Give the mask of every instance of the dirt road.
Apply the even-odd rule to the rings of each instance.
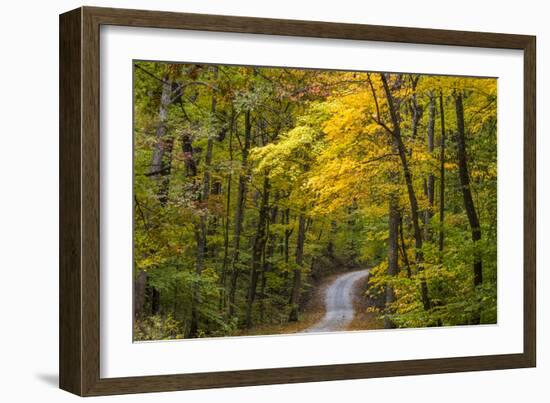
[[[321,321],[304,331],[305,332],[326,332],[346,330],[347,326],[353,319],[355,315],[355,311],[353,302],[354,292],[359,281],[368,275],[368,269],[345,273],[337,277],[324,291],[325,315]]]

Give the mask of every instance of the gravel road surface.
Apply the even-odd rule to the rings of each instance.
[[[354,317],[355,313],[353,302],[354,292],[358,282],[368,275],[368,269],[345,273],[339,276],[330,284],[326,288],[324,292],[325,314],[322,320],[313,326],[303,332],[323,332],[340,331],[345,330]]]

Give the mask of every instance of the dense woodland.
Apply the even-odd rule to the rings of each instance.
[[[318,283],[331,273],[370,267],[368,287],[362,295],[386,328],[496,323],[496,236],[497,232],[496,79],[275,68],[136,62],[134,66],[134,338],[140,340],[237,335],[264,324],[284,324],[301,321],[304,307]]]

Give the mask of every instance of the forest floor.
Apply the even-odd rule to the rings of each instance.
[[[305,332],[325,332],[334,331],[378,329],[383,327],[383,323],[374,312],[368,312],[368,301],[362,297],[366,287],[368,269],[335,274],[324,279],[316,289],[305,305],[298,322],[290,322],[279,324],[268,324],[254,327],[238,335],[246,335],[291,334]]]
[[[368,277],[365,277],[358,282],[355,289],[353,302],[355,310],[355,315],[352,321],[347,325],[347,330],[361,330],[384,329],[384,321],[374,312],[368,312],[369,304],[369,300],[363,296],[367,288]]]
[[[260,335],[283,334],[290,334],[302,332],[320,321],[325,314],[324,294],[327,288],[339,274],[326,277],[313,293],[310,299],[306,302],[297,322],[289,322],[257,325],[247,330],[243,330],[238,334],[239,336]]]

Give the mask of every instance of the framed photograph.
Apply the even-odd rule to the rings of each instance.
[[[60,388],[84,396],[532,367],[536,363],[535,288],[535,165],[535,36],[517,35],[84,7],[60,15]]]

